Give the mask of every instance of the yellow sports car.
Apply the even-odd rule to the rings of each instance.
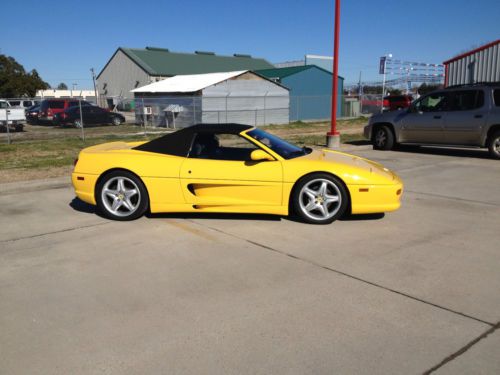
[[[336,151],[300,148],[258,128],[237,124],[200,124],[179,130],[148,142],[112,142],[86,148],[81,151],[75,165],[72,180],[77,196],[82,200],[97,207],[107,218],[118,220],[131,220],[140,217],[148,210],[152,213],[165,212],[256,213],[287,215],[292,212],[308,223],[324,224],[332,222],[348,212],[355,214],[378,213],[397,210],[400,206],[403,184],[397,175],[381,165],[363,158]]]

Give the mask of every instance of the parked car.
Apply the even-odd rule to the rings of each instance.
[[[36,105],[40,104],[40,101],[39,100],[27,99],[9,99],[8,101],[11,106],[11,107],[20,108],[28,108],[34,106],[32,105]]]
[[[24,126],[25,116],[24,109],[20,108],[13,108],[8,101],[4,100],[0,100],[0,132],[7,132],[7,126],[9,131],[22,131]]]
[[[40,111],[40,105],[36,105],[32,106],[25,111],[25,115],[26,117],[27,123],[32,124],[37,124],[38,122],[39,115]]]
[[[149,210],[153,213],[163,212],[248,213],[287,215],[293,211],[305,222],[317,224],[328,224],[347,213],[356,214],[376,213],[393,211],[399,208],[404,184],[396,174],[379,164],[356,156],[329,150],[315,150],[305,147],[299,147],[253,126],[227,123],[221,124],[199,124],[182,129],[147,142],[113,142],[89,147],[82,150],[75,164],[72,181],[77,196],[85,202],[98,206],[104,216],[117,220],[134,220]]]
[[[54,115],[63,111],[71,107],[79,105],[79,100],[72,98],[70,99],[46,99],[41,102],[39,117],[39,121],[41,122],[48,123],[46,122],[53,123]],[[81,103],[82,106],[87,106],[92,104],[88,102],[83,100],[82,100]]]
[[[392,96],[387,96],[383,98],[383,111],[392,111],[407,108],[412,104],[413,98],[411,95],[390,95]]]
[[[481,147],[488,147],[491,157],[500,160],[500,83],[493,84],[478,84],[453,87],[433,92],[418,99],[407,109],[403,111],[386,112],[371,117],[368,124],[364,129],[364,135],[372,141],[374,149],[383,150],[389,150],[398,144],[436,144]]]
[[[83,124],[101,124],[110,123],[114,125],[119,125],[125,121],[125,117],[120,114],[96,106],[86,105],[81,107],[82,109],[82,116],[80,114],[80,106],[74,106],[67,109],[54,115],[54,122],[61,125],[73,125],[76,127],[81,127],[81,117],[83,118]]]

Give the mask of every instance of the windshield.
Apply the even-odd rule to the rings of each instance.
[[[276,136],[259,129],[254,129],[246,133],[251,137],[267,146],[272,150],[285,159],[289,159],[305,155],[311,152],[313,150],[309,148],[301,148],[295,145],[291,144]]]

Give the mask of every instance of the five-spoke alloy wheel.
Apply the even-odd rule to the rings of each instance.
[[[342,216],[345,212],[348,206],[348,195],[344,186],[338,178],[327,174],[317,173],[306,177],[300,180],[294,191],[292,199],[293,207],[296,213],[306,222],[316,224],[327,224],[332,222]]]
[[[96,198],[98,207],[106,217],[117,220],[133,220],[143,215],[148,207],[148,198],[146,190],[142,182],[136,176],[129,172],[125,171],[115,171],[105,175],[98,185],[96,191]]]

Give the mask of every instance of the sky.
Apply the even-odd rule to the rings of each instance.
[[[12,56],[28,70],[36,69],[44,80],[54,87],[64,81],[70,88],[75,82],[78,89],[92,89],[90,68],[94,67],[98,73],[118,47],[143,48],[147,46],[164,47],[176,52],[211,51],[223,55],[242,53],[265,58],[271,63],[303,59],[305,54],[332,55],[333,45],[334,0],[245,1],[211,0],[165,0],[119,1],[93,0],[79,1],[25,0],[21,1],[7,1],[2,4],[2,20],[0,24],[0,53]],[[378,63],[380,56],[391,53],[394,59],[432,63],[440,63],[453,56],[490,41],[500,39],[500,0],[421,0],[416,2],[357,0],[342,0],[341,7],[339,73],[349,83],[357,82],[360,72],[364,81],[379,80]]]

